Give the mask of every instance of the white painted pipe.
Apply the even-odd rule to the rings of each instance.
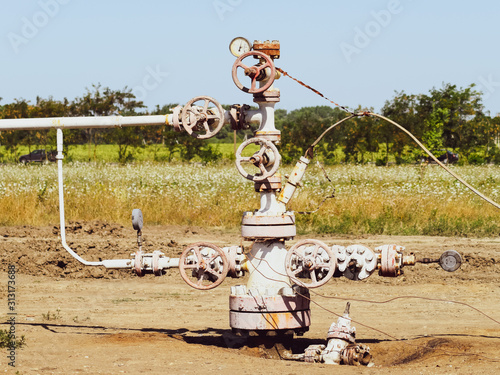
[[[104,128],[117,127],[140,126],[168,125],[172,124],[172,115],[132,116],[106,116],[84,117],[66,117],[44,118],[10,119],[0,119],[0,131],[11,130],[24,130],[47,129],[55,128],[60,129],[91,128]]]
[[[173,126],[173,114],[167,115],[123,116],[67,117],[39,118],[5,119],[0,119],[0,131],[15,130],[32,130],[60,128],[65,129],[90,128],[107,128],[137,126],[153,126],[168,125]],[[246,118],[253,123],[260,123],[262,116],[259,111],[250,111],[250,115]],[[224,111],[224,124],[230,124],[230,116],[229,111]]]
[[[129,259],[116,259],[112,260],[103,260],[102,265],[108,269],[132,269],[134,264],[133,260]],[[161,270],[179,267],[179,258],[160,257],[158,263],[158,268]],[[144,254],[143,259],[143,265],[142,265],[144,269],[152,269],[153,265],[152,254]]]
[[[262,117],[263,119],[262,112],[259,108],[259,110],[248,110],[246,113],[245,120],[247,123],[258,124],[260,125],[262,122]]]
[[[102,265],[108,269],[132,269],[133,267],[133,261],[130,259],[115,259],[113,260],[104,260],[102,261]]]
[[[65,223],[64,197],[63,186],[63,173],[62,169],[63,153],[63,132],[59,127],[57,130],[57,153],[56,157],[58,165],[58,180],[59,200],[60,222],[60,231],[62,244],[65,250],[77,260],[85,265],[92,266],[101,266],[104,264],[101,262],[93,262],[87,261],[82,258],[71,249],[66,242]]]

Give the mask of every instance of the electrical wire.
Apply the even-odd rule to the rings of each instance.
[[[314,148],[329,131],[330,131],[344,122],[353,118],[357,116],[359,116],[355,114],[351,114],[351,115],[344,118],[340,120],[331,126],[322,133],[311,145],[306,151],[304,157],[308,158],[308,157],[312,159],[314,155],[313,154],[313,150]]]
[[[320,92],[317,90],[308,85],[301,81],[296,78],[292,77],[289,73],[285,72],[283,69],[276,67],[276,70],[283,74],[285,76],[287,76],[301,85],[306,88],[312,91],[326,100],[345,111],[346,112],[352,114],[354,114],[354,112],[348,109],[348,108],[337,103],[328,98]]]

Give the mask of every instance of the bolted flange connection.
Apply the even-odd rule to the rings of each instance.
[[[374,271],[377,267],[377,257],[373,251],[369,248],[361,245],[351,245],[346,248],[342,246],[333,246],[332,250],[336,251],[337,257],[338,270],[347,278],[351,280],[362,280],[368,278]]]

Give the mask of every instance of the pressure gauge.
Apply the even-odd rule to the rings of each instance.
[[[238,57],[251,50],[251,46],[250,42],[246,39],[242,37],[236,37],[230,43],[230,47],[229,45],[230,52],[236,57]]]

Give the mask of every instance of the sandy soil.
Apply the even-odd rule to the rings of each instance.
[[[16,352],[16,369],[9,368],[6,350],[1,350],[0,371],[24,374],[130,374],[151,373],[276,374],[327,373],[396,374],[494,374],[500,369],[500,325],[474,309],[463,304],[403,297],[387,304],[375,304],[356,300],[383,301],[394,297],[413,296],[448,300],[467,304],[500,321],[500,239],[365,236],[361,237],[311,236],[332,245],[364,244],[373,248],[379,245],[397,243],[422,256],[437,257],[445,250],[455,249],[463,255],[465,262],[461,269],[449,274],[436,265],[419,265],[405,268],[405,275],[395,279],[382,278],[375,274],[367,280],[355,282],[337,277],[321,288],[314,289],[311,331],[287,344],[277,345],[234,342],[228,323],[228,298],[230,285],[246,284],[246,279],[227,279],[218,288],[205,292],[192,289],[181,280],[177,269],[170,269],[166,276],[137,278],[129,271],[111,271],[81,266],[65,252],[58,240],[58,228],[40,227],[9,227],[0,229],[0,303],[1,329],[7,329],[7,266],[16,264],[17,335],[25,335],[27,345]],[[280,359],[286,350],[300,354],[308,345],[324,343],[329,326],[344,309],[346,300],[351,301],[351,315],[356,325],[358,342],[369,346],[373,354],[373,367],[341,367],[297,362]],[[67,241],[77,253],[88,260],[127,258],[137,248],[133,228],[94,222],[69,224]],[[161,250],[171,257],[178,257],[185,245],[202,240],[225,246],[242,244],[239,233],[198,228],[157,226],[144,228],[145,251]]]

